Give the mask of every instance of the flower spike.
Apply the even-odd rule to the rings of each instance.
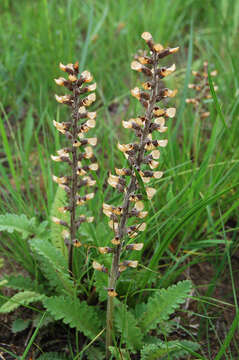
[[[61,104],[65,104],[71,107],[72,112],[71,121],[67,122],[58,122],[53,119],[53,124],[60,133],[65,135],[69,143],[69,147],[58,150],[56,156],[52,155],[51,159],[57,162],[67,162],[71,169],[69,176],[58,177],[53,174],[53,181],[57,183],[66,193],[67,197],[66,204],[58,209],[61,213],[70,212],[70,224],[64,221],[55,217],[51,220],[57,224],[62,225],[68,228],[68,235],[63,237],[69,245],[69,269],[72,274],[72,250],[73,246],[78,247],[82,245],[78,238],[78,230],[83,222],[91,223],[94,217],[88,217],[79,214],[79,207],[94,197],[94,192],[83,193],[83,186],[94,186],[96,182],[88,174],[88,172],[97,171],[98,165],[95,161],[92,146],[96,145],[97,141],[95,137],[89,138],[85,138],[85,134],[95,127],[96,112],[90,112],[86,109],[96,100],[96,94],[91,92],[96,90],[96,83],[90,84],[94,78],[89,71],[84,71],[79,75],[79,64],[77,63],[64,65],[60,63],[59,68],[65,72],[68,78],[60,77],[54,80],[57,85],[65,87],[70,93],[66,95],[55,95],[56,101]],[[86,92],[88,94],[82,97]],[[104,267],[101,271],[105,271]]]

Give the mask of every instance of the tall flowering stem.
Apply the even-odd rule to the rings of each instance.
[[[193,108],[198,111],[200,119],[208,118],[210,116],[210,112],[207,109],[207,107],[205,101],[212,98],[208,79],[208,63],[206,60],[203,64],[203,70],[201,71],[192,71],[192,75],[193,75],[195,79],[194,83],[188,84],[188,88],[191,89],[195,90],[195,97],[186,99],[186,103],[191,104],[195,107]],[[213,77],[217,76],[217,70],[214,70],[209,73]],[[214,85],[214,90],[217,91],[219,87],[215,86]]]
[[[128,168],[115,169],[116,175],[110,174],[108,181],[109,184],[120,192],[124,194],[123,201],[120,206],[112,206],[108,204],[103,204],[103,211],[110,219],[109,224],[114,232],[114,239],[111,241],[114,247],[103,247],[98,249],[102,253],[113,253],[112,265],[109,276],[108,289],[106,342],[106,359],[110,358],[109,346],[112,344],[113,314],[114,298],[117,294],[116,289],[117,281],[122,271],[125,271],[128,267],[137,268],[138,261],[126,260],[120,261],[124,252],[134,250],[138,251],[142,249],[143,243],[131,243],[130,239],[135,238],[139,232],[144,231],[146,227],[146,223],[139,221],[147,216],[147,211],[143,211],[144,207],[143,201],[146,197],[150,200],[156,194],[156,189],[150,186],[146,186],[146,195],[142,190],[140,178],[144,183],[148,184],[154,179],[159,179],[164,174],[160,171],[154,171],[159,165],[158,160],[160,156],[159,148],[167,145],[167,139],[155,139],[153,132],[161,134],[167,130],[165,123],[168,118],[173,118],[176,112],[176,108],[160,108],[157,104],[161,101],[167,98],[173,98],[178,91],[160,87],[160,81],[175,70],[175,65],[168,67],[159,67],[159,61],[163,58],[178,51],[179,47],[173,48],[164,48],[161,44],[155,43],[150,33],[144,32],[142,36],[149,48],[149,54],[145,51],[139,53],[135,56],[135,60],[131,64],[131,68],[141,73],[146,76],[147,81],[142,84],[142,88],[136,87],[131,90],[131,94],[140,102],[144,110],[144,115],[122,122],[124,128],[130,129],[134,130],[138,141],[128,144],[118,144],[119,150],[123,152],[128,162]],[[94,262],[93,265],[95,269],[107,272],[104,266]],[[129,226],[127,221],[133,217],[136,217],[136,223]]]
[[[94,197],[94,192],[83,194],[81,190],[84,186],[89,187],[95,185],[95,181],[86,173],[98,170],[98,165],[95,161],[92,146],[96,145],[97,141],[96,137],[90,138],[85,138],[85,134],[90,130],[95,127],[96,112],[90,112],[86,109],[95,101],[96,97],[95,93],[91,93],[96,89],[96,83],[89,84],[93,79],[92,75],[87,70],[79,74],[79,66],[77,61],[75,64],[60,65],[60,69],[68,74],[68,79],[61,77],[55,80],[56,84],[67,88],[71,94],[61,96],[55,95],[57,102],[67,105],[71,108],[71,117],[69,122],[57,122],[53,119],[53,124],[60,133],[64,134],[69,142],[69,146],[65,148],[58,150],[56,156],[51,156],[52,160],[59,162],[66,162],[71,169],[68,175],[61,177],[53,176],[53,180],[66,191],[67,197],[67,205],[58,209],[61,213],[70,212],[70,224],[64,221],[55,217],[52,218],[53,222],[61,225],[66,228],[62,233],[64,239],[69,245],[69,269],[72,273],[72,260],[73,246],[81,246],[77,233],[80,226],[83,222],[92,222],[94,217],[87,217],[79,213],[77,207],[83,204]],[[82,164],[83,161],[87,163]]]
[[[203,120],[210,118],[210,112],[208,108],[208,103],[212,97],[209,84],[208,75],[208,63],[206,60],[203,64],[203,69],[199,71],[192,71],[192,75],[194,76],[194,82],[189,84],[188,83],[188,88],[193,90],[195,92],[195,96],[191,98],[187,98],[186,101],[187,104],[192,104],[195,111],[197,115],[195,118],[195,125],[193,133],[193,142],[192,157],[195,164],[197,164],[198,158],[198,149],[197,151],[198,143],[198,137],[201,125]],[[217,70],[210,71],[210,76],[215,77],[217,74]],[[207,122],[204,126],[205,129],[208,128],[210,123]],[[217,91],[218,87],[214,85],[214,90]]]

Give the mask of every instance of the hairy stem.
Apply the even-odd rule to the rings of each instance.
[[[72,275],[73,275],[73,243],[76,238],[76,206],[77,184],[77,162],[78,164],[77,155],[77,147],[72,146],[72,183],[70,197],[70,204],[71,218],[70,231],[70,235],[71,243],[70,241],[69,262],[69,270]],[[72,128],[73,141],[78,139],[77,138],[77,124],[79,115],[78,114],[78,100],[76,92],[76,90],[74,90],[74,95],[73,112],[72,117],[73,121]]]

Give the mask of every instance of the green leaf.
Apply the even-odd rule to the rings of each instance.
[[[155,360],[162,359],[166,360],[171,359],[185,359],[185,354],[186,356],[189,352],[186,350],[187,346],[190,350],[196,350],[200,347],[199,346],[198,344],[190,341],[184,340],[186,341],[179,341],[175,340],[177,341],[162,342],[160,341],[156,344],[151,344],[144,346],[144,347],[141,352],[141,360]],[[181,345],[185,347],[182,349]]]
[[[35,292],[29,291],[25,291],[17,293],[13,296],[6,302],[0,307],[0,313],[8,313],[16,309],[20,306],[25,306],[30,304],[31,303],[43,300],[45,296],[41,294]]]
[[[43,303],[46,308],[57,321],[61,319],[65,324],[69,324],[70,327],[75,328],[79,331],[84,333],[84,335],[92,339],[100,332],[100,320],[97,311],[94,307],[90,306],[84,301],[80,302],[79,299],[73,299],[72,297],[64,296],[58,296],[45,298]]]
[[[107,300],[107,291],[104,289],[108,287],[108,278],[107,274],[106,274],[102,272],[96,271],[94,277],[94,283],[97,293],[98,293],[100,302],[105,302],[103,301]]]
[[[51,210],[51,217],[61,218],[60,219],[69,223],[69,214],[68,212],[64,213],[61,213],[58,209],[66,205],[66,192],[60,187],[58,187],[55,196]],[[51,222],[51,230],[50,235],[51,241],[54,246],[61,251],[65,258],[68,258],[68,251],[63,239],[62,232],[62,228],[60,225],[56,224],[53,222]]]
[[[220,104],[217,97],[214,87],[210,71],[208,68],[208,78],[210,90],[215,106],[217,113],[218,113],[221,120],[225,128],[228,128],[223,115]]]
[[[31,320],[29,319],[26,320],[19,318],[13,321],[12,325],[11,329],[13,333],[21,332],[22,331],[26,329],[29,325]]]
[[[111,359],[122,360],[131,360],[130,354],[129,353],[126,349],[114,347],[115,346],[109,346],[109,351],[110,349],[111,353],[114,357]]]
[[[139,327],[138,328],[138,323],[135,317],[132,312],[128,311],[126,305],[119,302],[115,306],[115,323],[116,327],[121,334],[123,343],[125,343],[129,349],[133,350],[139,350],[142,346],[143,335]]]
[[[176,285],[173,285],[167,289],[162,289],[156,292],[153,296],[149,298],[146,309],[139,320],[139,325],[143,332],[145,333],[152,329],[156,328],[159,323],[168,320],[169,316],[186,300],[189,295],[192,286],[190,281],[186,280],[177,283]]]
[[[16,275],[18,276],[12,275],[8,276],[7,276],[4,278],[7,282],[7,286],[13,289],[20,290],[25,290],[32,291],[43,292],[43,286],[41,285],[39,285],[29,277],[25,277],[21,275]]]
[[[87,350],[86,350],[85,354],[86,354],[88,360],[104,360],[105,358],[105,353],[97,347],[91,347]]]
[[[42,269],[44,273],[47,277],[53,286],[61,292],[64,288],[68,293],[73,293],[74,285],[71,279],[69,274],[67,260],[62,254],[59,249],[55,248],[52,243],[46,240],[38,238],[31,239],[30,245],[33,251],[42,257],[41,261],[43,265]]]
[[[21,233],[24,239],[28,237],[37,233],[36,219],[34,218],[28,219],[23,213],[22,215],[10,214],[9,213],[4,215],[0,215],[0,231],[9,231],[7,232],[12,233],[15,231]]]

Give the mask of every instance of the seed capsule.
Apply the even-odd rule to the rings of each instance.
[[[99,247],[98,249],[101,254],[103,254],[112,253],[113,251],[113,249],[109,247]]]
[[[60,156],[69,156],[69,154],[71,151],[72,150],[68,148],[64,148],[59,150],[58,149],[57,154]]]
[[[142,199],[142,195],[141,194],[137,194],[136,196],[136,194],[132,194],[131,196],[130,194],[129,200],[133,202],[137,202]]]
[[[133,225],[127,228],[127,233],[130,238],[136,237],[138,231],[143,232],[146,228],[146,223],[140,223],[142,224]]]
[[[92,265],[95,270],[100,271],[106,273],[108,272],[108,269],[103,265],[102,265],[99,263],[95,261],[94,260]]]
[[[61,233],[63,238],[64,238],[65,241],[69,241],[70,237],[70,234],[68,230],[64,229]]]
[[[120,151],[125,152],[136,151],[138,148],[138,144],[121,144],[119,142],[117,146]]]
[[[87,107],[91,105],[96,99],[96,94],[94,93],[89,94],[86,98],[85,98],[81,101],[82,105]]]
[[[65,213],[70,210],[70,207],[66,206],[58,208],[58,211],[62,213]]]
[[[69,154],[65,155],[57,156],[51,155],[51,159],[54,161],[59,162],[66,161],[70,160],[69,155]]]
[[[137,56],[136,59],[143,65],[149,64],[153,64],[153,61],[150,57],[146,56]]]
[[[148,76],[152,76],[152,71],[148,68],[143,65],[139,62],[137,61],[133,61],[131,64],[131,69],[139,72],[143,72],[144,74]]]
[[[60,86],[65,86],[63,85],[67,84],[67,80],[65,78],[61,77],[57,79],[54,79],[55,83]]]
[[[96,183],[96,181],[92,179],[88,176],[85,176],[85,178],[84,176],[78,185],[78,187],[85,186],[83,185],[88,186],[94,186]]]
[[[127,267],[129,267],[136,268],[138,265],[138,261],[134,261],[130,260],[129,261],[125,261],[119,264],[119,272],[121,272],[125,271]]]
[[[76,239],[74,239],[73,242],[73,246],[78,248],[82,246],[82,243]]]
[[[61,96],[55,95],[55,97],[56,101],[60,103],[65,104],[71,105],[73,102],[71,95],[67,95]]]
[[[76,227],[79,227],[82,223],[86,222],[88,223],[92,223],[94,221],[94,217],[87,217],[83,215],[79,216],[79,217],[76,222]]]
[[[68,223],[58,218],[54,217],[52,217],[51,220],[56,224],[62,225],[68,227],[70,226],[67,224]]]
[[[115,245],[119,245],[120,243],[120,242],[119,238],[116,237],[112,239],[111,242],[111,243]]]
[[[115,231],[119,230],[118,229],[118,225],[120,225],[116,222],[112,220],[111,219],[108,223],[109,227]]]
[[[108,179],[109,186],[110,184],[112,187],[120,189],[120,188],[125,186],[125,180],[122,178],[118,176],[112,175],[110,172],[110,175]],[[120,184],[121,186],[121,187],[119,186]]]
[[[64,184],[59,184],[59,188],[60,187],[64,190],[69,194],[70,192],[70,187]]]
[[[59,66],[61,70],[68,73],[69,74],[73,75],[74,73],[74,65],[72,64],[62,65],[64,64],[60,63]]]
[[[136,244],[130,244],[126,246],[126,250],[134,250],[138,251],[142,250],[143,246],[143,243],[138,243]]]
[[[206,118],[210,116],[210,112],[205,112],[201,113],[201,118]]]
[[[196,105],[200,104],[199,103],[199,101],[193,98],[188,98],[187,100],[186,98],[186,103],[190,103]]]
[[[70,82],[76,82],[78,80],[77,76],[70,74],[69,74],[68,78]]]
[[[96,194],[92,193],[88,193],[90,194],[86,194],[85,196],[78,196],[77,199],[77,205],[83,205],[86,201],[91,200],[94,196]]]
[[[93,77],[89,71],[86,71],[82,72],[82,73],[80,77],[83,81],[84,82],[86,82],[87,83],[92,81],[93,79]]]
[[[75,140],[77,141],[74,141],[73,146],[76,147],[83,146],[88,144],[92,146],[95,146],[97,143],[97,138],[89,138],[85,139],[81,139],[80,141]]]
[[[67,122],[69,123],[64,122],[62,123],[57,122],[54,120],[53,119],[53,124],[59,132],[60,132],[64,134],[65,134],[68,129],[69,131],[70,126],[71,128],[71,123]]]
[[[166,147],[168,142],[168,140],[166,139],[164,140],[159,140],[147,141],[144,147],[146,151],[147,150],[153,150],[157,148],[158,147]]]
[[[162,95],[165,99],[165,97],[169,97],[172,98],[176,96],[174,95],[176,95],[178,91],[175,89],[176,90],[165,89],[162,93]]]
[[[167,68],[168,67],[164,67],[157,70],[157,74],[161,76],[161,77],[165,77],[169,75],[176,70],[176,66],[174,63],[172,66]]]
[[[108,288],[107,290],[109,298],[110,297],[116,297],[118,295],[116,291],[112,288]]]
[[[156,193],[156,189],[149,187],[145,189],[147,190],[146,191],[148,199],[151,200]]]
[[[87,89],[87,91],[95,91],[97,86],[97,84],[95,83],[92,84],[86,87]]]
[[[120,168],[115,168],[115,171],[117,175],[122,176],[131,176],[132,172],[130,169],[125,168],[119,169]]]
[[[157,43],[159,44],[154,44],[153,47],[154,50],[158,53],[162,52],[164,49],[164,48],[161,44]]]
[[[154,171],[156,172],[150,171],[140,171],[140,174],[144,182],[148,183],[151,179],[152,178],[159,179],[163,176],[163,172],[159,171]]]
[[[64,177],[60,177],[60,178],[53,175],[52,177],[53,181],[59,184],[66,184],[68,181],[68,179],[65,175]]]

